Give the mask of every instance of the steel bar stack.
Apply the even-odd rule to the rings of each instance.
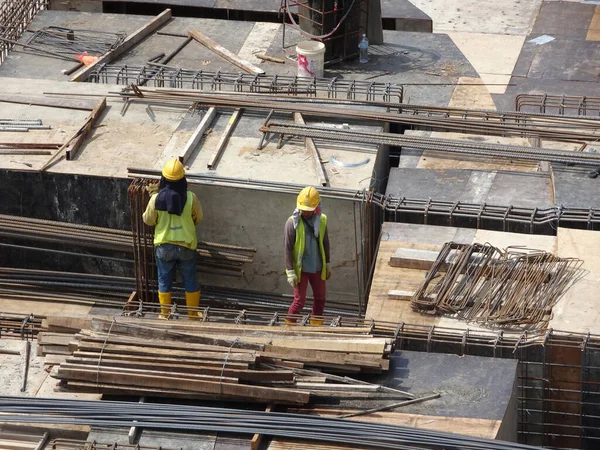
[[[396,84],[325,78],[307,78],[283,75],[263,76],[240,73],[214,72],[192,70],[153,64],[146,66],[126,66],[104,65],[98,68],[90,75],[89,82],[125,85],[150,85],[154,87],[164,87],[215,92],[246,94],[276,94],[292,98],[313,97],[346,100],[379,101],[399,104],[403,101],[403,87]]]
[[[70,56],[74,56],[86,52],[90,55],[96,56],[100,56],[112,50],[122,43],[126,36],[126,33],[112,33],[96,30],[75,29],[50,26],[36,31],[29,39],[27,43],[33,47],[56,53]]]
[[[551,316],[552,308],[569,287],[583,275],[581,268],[583,261],[575,258],[560,258],[544,251],[520,248],[509,248],[504,252],[488,244],[461,244],[450,242],[444,245],[422,285],[416,291],[411,301],[411,305],[415,310],[432,314],[451,314],[470,322],[506,327],[527,325],[532,328],[545,328]]]
[[[540,448],[519,444],[422,429],[349,420],[283,413],[177,405],[122,402],[92,401],[40,398],[12,397],[0,397],[0,408],[3,412],[3,422],[41,423],[63,423],[105,427],[136,426],[148,429],[182,430],[201,432],[226,432],[245,435],[259,434],[351,445],[355,448],[373,448],[403,450],[427,449],[434,450],[535,450]]]
[[[153,104],[163,104],[175,107],[187,108],[200,105],[231,109],[243,108],[248,110],[273,111],[282,114],[297,112],[307,116],[330,117],[398,124],[419,129],[442,131],[451,131],[498,136],[517,136],[573,142],[593,141],[600,137],[600,117],[569,116],[556,116],[545,114],[475,110],[469,110],[457,108],[401,104],[395,105],[385,102],[360,102],[351,107],[347,101],[334,103],[329,103],[330,109],[317,104],[326,100],[314,99],[310,102],[289,102],[289,98],[264,95],[260,96],[244,96],[160,88],[151,88],[132,85],[121,92],[121,96],[126,100]]]
[[[40,333],[38,339],[41,345],[64,345],[67,339],[68,356],[61,362],[53,376],[66,381],[68,389],[77,391],[223,400],[240,400],[250,402],[301,405],[308,403],[312,397],[377,398],[414,398],[412,394],[384,391],[376,385],[333,382],[324,372],[322,383],[304,382],[303,377],[294,373],[293,369],[314,369],[337,373],[378,373],[389,368],[388,356],[392,350],[392,340],[372,337],[368,327],[280,327],[189,321],[172,321],[119,317],[110,319],[90,318],[90,329],[84,328],[74,335],[67,333],[64,338],[56,334]],[[62,319],[46,318],[49,327],[55,324],[63,328],[77,326],[77,318],[70,323]]]

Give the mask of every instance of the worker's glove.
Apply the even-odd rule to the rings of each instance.
[[[155,194],[159,192],[159,187],[157,183],[154,183],[147,185],[145,189],[151,195]]]
[[[297,288],[298,286],[298,279],[296,274],[294,270],[286,270],[287,280],[287,281],[293,288]]]
[[[329,280],[331,278],[332,272],[330,264],[331,263],[327,263],[326,266],[326,280]]]

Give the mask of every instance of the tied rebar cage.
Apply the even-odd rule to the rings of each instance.
[[[304,39],[319,40],[325,44],[325,62],[331,62],[340,61],[355,57],[358,53],[358,46],[360,39],[361,23],[368,24],[368,0],[282,0],[280,9],[283,13],[283,47],[286,48],[287,26],[291,26],[299,32]]]
[[[515,97],[515,111],[526,112],[536,112],[549,114],[566,115],[600,116],[600,97],[535,94],[520,94]]]
[[[40,10],[48,9],[48,0],[5,0],[0,3],[0,37],[12,41],[18,41],[27,27]],[[13,44],[7,41],[2,41],[0,44],[0,65],[5,60],[9,52],[12,48]]]
[[[518,423],[519,443],[565,449],[596,449],[600,447],[600,336],[587,334],[556,331],[549,329],[518,334],[501,331],[463,331],[455,329],[400,323],[397,329],[397,349],[514,359],[518,359]]]

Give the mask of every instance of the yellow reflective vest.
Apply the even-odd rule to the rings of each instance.
[[[296,235],[294,247],[294,252],[293,267],[299,282],[301,278],[302,266],[302,261],[304,253],[306,240],[304,223],[301,218],[296,229]],[[319,244],[319,249],[322,262],[321,276],[322,280],[326,280],[327,269],[326,268],[326,257],[323,243],[327,224],[327,216],[322,213],[320,217],[318,242]]]
[[[158,218],[155,226],[154,241],[154,246],[168,243],[179,245],[192,249],[197,249],[197,238],[195,225],[192,216],[192,206],[194,201],[192,192],[187,191],[187,199],[182,214],[179,216],[175,214],[170,214],[166,211],[158,210]]]

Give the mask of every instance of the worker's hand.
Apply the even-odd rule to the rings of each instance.
[[[147,185],[145,189],[151,195],[155,194],[159,192],[159,188],[158,183],[154,183]]]
[[[294,271],[295,270],[286,270],[287,280],[287,281],[293,288],[297,288],[298,286],[298,279]]]
[[[326,280],[329,280],[331,278],[332,272],[330,264],[331,263],[327,263],[326,266]]]

